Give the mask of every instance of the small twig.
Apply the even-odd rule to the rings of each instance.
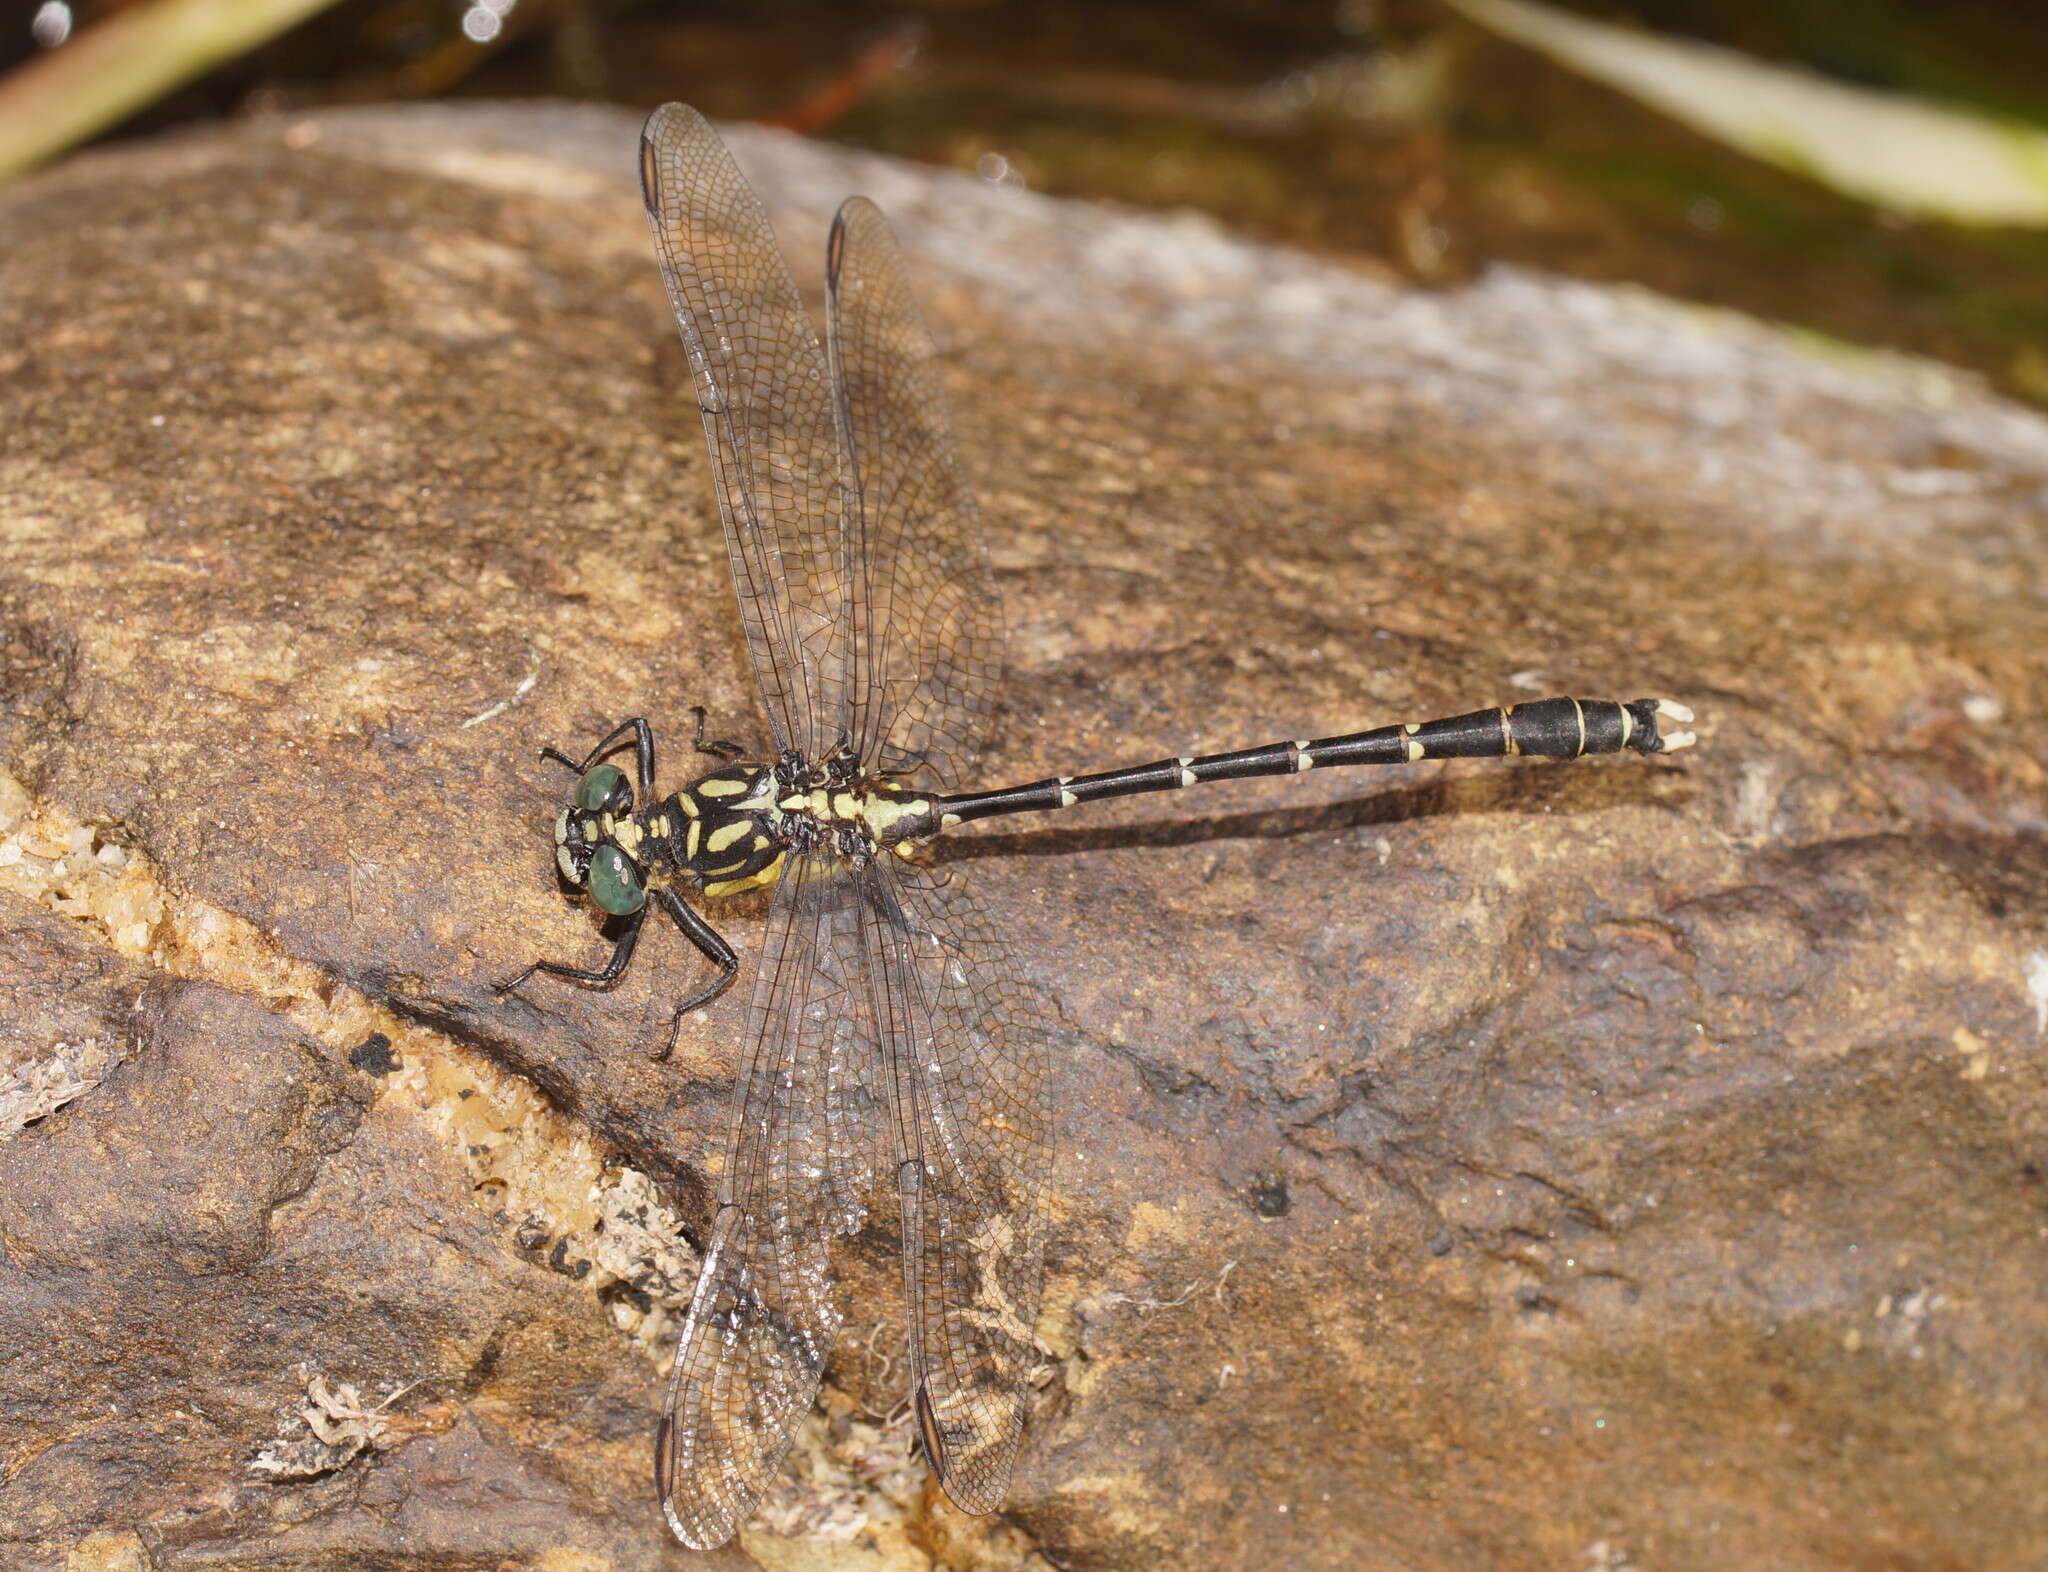
[[[889,27],[881,37],[858,53],[848,67],[823,87],[797,103],[764,118],[763,123],[810,136],[858,105],[880,81],[912,61],[929,31],[922,21],[908,20]]]
[[[504,713],[534,688],[540,675],[541,663],[538,652],[529,652],[530,667],[510,695],[460,723],[461,728],[466,729],[489,721]]]
[[[1117,1295],[1107,1296],[1122,1300],[1138,1311],[1148,1313],[1185,1305],[1197,1295],[1203,1286],[1202,1280],[1198,1279],[1174,1298],[1164,1300],[1149,1298],[1140,1299]],[[1222,1267],[1212,1288],[1217,1304],[1223,1305],[1223,1289],[1229,1275],[1239,1265],[1239,1259],[1233,1258]]]
[[[273,38],[330,4],[333,0],[146,0],[84,30],[74,39],[31,60],[0,83],[0,181],[19,175],[115,124],[192,78]]]
[[[879,1364],[879,1370],[873,1378],[873,1384],[879,1387],[886,1383],[896,1363],[892,1357],[878,1353],[874,1345],[885,1330],[889,1329],[890,1323],[885,1320],[878,1320],[862,1348],[871,1363]],[[885,1426],[890,1423],[894,1410],[879,1413],[863,1400],[859,1405],[862,1412],[870,1418]]]
[[[1219,1307],[1224,1305],[1223,1293],[1225,1284],[1229,1275],[1239,1264],[1238,1258],[1233,1258],[1224,1265],[1219,1275],[1214,1290],[1214,1296]]]

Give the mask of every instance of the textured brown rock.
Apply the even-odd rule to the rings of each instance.
[[[1676,761],[1349,774],[1215,789],[967,838],[952,855],[1018,929],[1058,1016],[1063,1130],[1043,1400],[1007,1527],[947,1515],[906,1455],[887,1236],[855,1241],[843,1354],[790,1486],[725,1564],[1087,1567],[2026,1566],[2045,1534],[2048,1258],[2042,532],[2048,521],[2048,424],[1929,366],[1811,353],[1747,322],[1510,272],[1428,298],[1182,224],[1104,216],[758,133],[734,136],[809,277],[833,200],[866,188],[924,252],[1013,629],[1011,704],[988,781],[1418,717],[1541,690],[1678,697],[1703,712],[1701,749]],[[677,752],[686,703],[758,742],[690,398],[629,184],[630,118],[527,110],[340,116],[86,158],[0,194],[0,665],[5,998],[30,1003],[0,1044],[26,1129],[0,1148],[2,1530],[10,1565],[679,1567],[644,1485],[657,1378],[720,1148],[744,1009],[735,998],[689,1022],[673,1065],[645,1058],[695,960],[664,943],[613,993],[488,987],[531,957],[596,954],[591,922],[553,889],[545,833],[560,782],[532,758],[645,706]],[[742,898],[713,913],[749,960],[762,908]]]

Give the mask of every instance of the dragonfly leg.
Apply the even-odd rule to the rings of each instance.
[[[542,748],[540,757],[561,763],[580,777],[630,735],[634,741],[636,757],[636,771],[643,800],[651,801],[654,796],[655,763],[651,726],[645,717],[634,717],[624,722],[595,747],[581,763],[552,746]]]
[[[666,1043],[653,1057],[658,1062],[667,1059],[674,1049],[683,1016],[718,997],[731,983],[738,971],[737,957],[730,945],[694,909],[671,890],[661,889],[655,893],[662,905],[682,931],[705,956],[720,967],[720,975],[704,988],[685,998],[675,1009]]]
[[[689,712],[695,717],[693,744],[696,751],[730,761],[742,758],[747,750],[740,744],[725,740],[707,740],[706,733],[708,715],[704,706],[692,705]]]
[[[643,911],[634,913],[628,926],[616,942],[613,953],[602,969],[586,970],[547,961],[536,961],[509,980],[493,985],[493,992],[502,995],[517,989],[538,971],[569,980],[606,987],[616,981],[631,962],[644,917]]]

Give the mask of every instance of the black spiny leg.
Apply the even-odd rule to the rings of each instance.
[[[683,932],[703,954],[721,968],[721,973],[712,983],[682,1001],[674,1011],[666,1045],[652,1057],[658,1062],[666,1060],[673,1051],[684,1015],[718,997],[732,982],[738,970],[737,956],[728,943],[691,907],[670,889],[655,891],[658,900]]]
[[[624,722],[595,747],[581,763],[551,746],[543,747],[540,757],[562,763],[580,777],[631,734],[635,744],[636,770],[642,801],[651,801],[654,796],[655,763],[650,723],[643,717],[635,717]],[[700,718],[699,737],[703,731]]]
[[[697,752],[713,755],[729,762],[741,758],[746,751],[743,746],[734,742],[722,740],[706,741],[707,711],[702,705],[692,705],[689,712],[695,717],[693,744]]]
[[[602,969],[592,971],[546,961],[532,963],[512,979],[493,985],[494,994],[502,995],[515,990],[537,972],[587,984],[607,986],[616,981],[630,963],[644,919],[644,910],[632,914],[629,925],[617,941],[612,955]]]

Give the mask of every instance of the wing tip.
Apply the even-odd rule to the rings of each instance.
[[[679,1501],[675,1483],[675,1429],[673,1412],[663,1414],[657,1432],[654,1460],[654,1482],[662,1513],[674,1537],[693,1550],[713,1550],[732,1539],[743,1513],[739,1503],[728,1496],[724,1499],[702,1489],[699,1481],[689,1481],[687,1498]]]
[[[640,139],[640,180],[644,205],[650,216],[659,216],[662,202],[661,161],[663,149],[675,147],[686,138],[700,134],[715,135],[701,112],[680,102],[671,101],[657,107],[643,124]]]
[[[643,140],[656,136],[660,130],[679,121],[686,129],[709,124],[701,113],[693,107],[677,101],[670,101],[662,104],[652,111],[643,125]]]
[[[960,1511],[979,1517],[999,1513],[1007,1496],[1023,1433],[1022,1415],[997,1441],[970,1450],[964,1468],[945,1438],[930,1396],[928,1380],[919,1380],[913,1397],[920,1442],[929,1466],[950,1503]]]
[[[686,1547],[700,1551],[714,1550],[726,1544],[736,1531],[736,1525],[724,1513],[708,1524],[700,1522],[694,1518],[686,1520],[669,1497],[664,1495],[661,1502],[664,1516],[673,1535]]]

